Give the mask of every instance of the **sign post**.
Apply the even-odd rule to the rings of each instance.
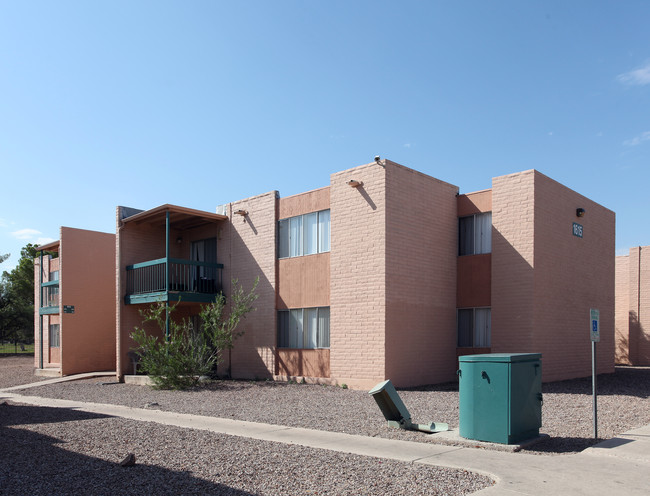
[[[593,406],[593,435],[594,439],[598,438],[597,407],[597,395],[596,390],[597,386],[596,359],[596,343],[600,341],[599,310],[597,309],[590,309],[590,332],[592,356],[592,384]]]

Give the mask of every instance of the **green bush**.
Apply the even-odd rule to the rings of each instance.
[[[222,293],[217,296],[214,302],[203,306],[200,312],[201,327],[196,330],[191,321],[184,319],[180,322],[176,322],[169,318],[169,340],[146,334],[145,328],[136,328],[131,336],[137,345],[136,351],[141,358],[140,367],[143,372],[149,375],[157,388],[168,389],[184,389],[195,386],[201,377],[209,375],[222,360],[223,351],[233,349],[235,340],[244,333],[237,330],[239,323],[253,308],[253,303],[257,298],[255,291],[258,283],[257,279],[248,294],[233,278],[230,310],[226,315],[226,298]],[[144,322],[154,322],[165,335],[166,319],[176,308],[159,302],[141,313]]]

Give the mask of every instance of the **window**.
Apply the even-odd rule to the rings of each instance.
[[[59,285],[54,285],[52,286],[47,286],[43,288],[42,305],[45,307],[55,307],[59,306]]]
[[[60,347],[60,324],[49,324],[49,347]]]
[[[59,271],[57,270],[55,271],[50,271],[49,274],[48,281],[58,281],[59,279]]]
[[[316,349],[329,348],[330,344],[330,307],[313,308],[282,310],[278,311],[278,347],[282,348],[303,349]]]
[[[459,218],[459,256],[468,255],[491,253],[491,235],[492,223],[491,212],[488,212]]]
[[[458,309],[457,321],[458,341],[458,347],[491,347],[491,308],[470,308],[468,309]]]
[[[278,234],[279,239],[278,246],[279,258],[287,258],[313,254],[326,252],[330,251],[330,210],[319,211],[280,220]]]

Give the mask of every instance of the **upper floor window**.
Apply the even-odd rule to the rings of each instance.
[[[287,258],[326,252],[330,252],[330,210],[325,210],[279,220],[279,258]]]
[[[48,281],[55,281],[59,280],[59,271],[57,270],[55,271],[50,271],[49,274]]]
[[[492,216],[491,212],[487,212],[459,218],[459,256],[468,255],[491,253],[491,244]]]

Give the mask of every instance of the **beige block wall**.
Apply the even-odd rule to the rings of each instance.
[[[628,319],[629,336],[627,345],[630,364],[641,366],[650,366],[650,246],[630,248],[628,258]]]
[[[386,321],[386,169],[373,163],[333,174],[330,178],[331,236],[330,270],[331,278],[330,367],[332,380],[359,388],[370,388],[386,377],[385,331]],[[351,180],[364,182],[362,186],[355,189],[346,183]]]
[[[615,215],[612,211],[583,196],[536,171],[535,180],[535,321],[534,346],[543,353],[543,379],[549,381],[588,376],[591,372],[590,308],[598,309],[600,313],[600,341],[597,345],[597,357],[598,373],[614,373]],[[582,238],[573,235],[573,222],[583,225],[584,230]],[[577,218],[576,208],[585,208],[585,217]]]
[[[386,279],[386,336],[385,347],[386,367],[385,376],[398,386],[411,386],[449,381],[455,379],[456,323],[456,266],[458,241],[456,196],[458,187],[386,160],[386,168]]]
[[[591,373],[591,345],[589,337],[589,310],[594,307],[600,310],[601,341],[598,345],[598,373],[606,373],[614,371],[614,242],[615,218],[614,213],[538,172],[527,171],[493,179],[492,332],[492,352],[537,352],[543,354],[543,381],[551,381],[587,376]],[[572,232],[573,221],[584,226],[584,238],[575,237]],[[577,218],[575,210],[580,207],[586,210],[585,217]]]
[[[125,374],[132,374],[132,365],[127,355],[129,350],[136,346],[130,336],[134,329],[142,324],[142,318],[138,312],[146,306],[140,305],[125,305],[124,300],[126,293],[126,266],[165,257],[165,230],[154,227],[147,223],[138,224],[132,223],[121,224],[121,207],[117,207],[116,250],[116,297],[116,366],[119,378]],[[148,326],[147,331],[155,334],[160,332],[152,326]]]
[[[630,265],[630,260],[628,255],[623,256],[617,256],[615,262],[615,337],[616,341],[615,356],[615,360],[617,364],[628,365],[632,365],[630,353],[637,350],[630,350],[630,273],[629,269]]]
[[[492,178],[492,257],[491,324],[492,330],[491,343],[493,352],[534,352],[530,345],[533,341],[534,323],[533,317],[534,299],[534,279],[533,275],[534,257],[534,170],[521,173]]]
[[[258,298],[255,304],[256,310],[248,315],[241,323],[238,330],[243,331],[244,335],[238,339],[232,352],[232,377],[249,379],[260,378],[271,378],[275,369],[275,357],[277,328],[276,319],[276,204],[277,192],[273,191],[268,193],[232,203],[228,205],[230,222],[224,230],[220,246],[224,259],[224,291],[227,297],[233,292],[230,286],[231,277],[237,279],[246,291],[250,290],[256,277],[260,277],[257,289]],[[233,215],[233,212],[240,209],[248,211],[248,216]]]
[[[61,345],[61,370],[63,375],[94,371],[108,371],[115,370],[115,313],[114,309],[115,295],[115,287],[112,282],[115,272],[115,236],[112,234],[62,227],[60,241],[60,259]],[[74,313],[64,313],[62,306],[74,306]]]

